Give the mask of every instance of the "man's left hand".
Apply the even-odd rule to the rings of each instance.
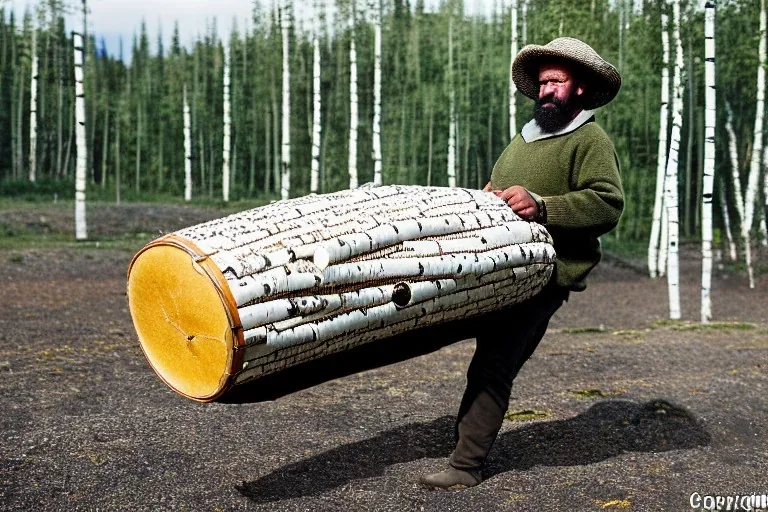
[[[512,186],[502,191],[498,190],[494,191],[495,194],[506,202],[510,208],[523,219],[529,221],[535,221],[540,218],[540,213],[538,205],[528,190],[521,186]]]

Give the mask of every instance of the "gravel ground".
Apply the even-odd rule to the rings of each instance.
[[[239,391],[214,404],[198,404],[173,393],[149,368],[138,345],[125,298],[126,271],[132,252],[77,247],[0,252],[0,510],[245,510],[378,511],[628,510],[651,511],[690,510],[690,494],[768,494],[768,276],[762,275],[753,291],[742,277],[719,271],[713,285],[715,325],[705,328],[697,324],[699,267],[694,253],[682,253],[683,323],[666,323],[666,286],[610,258],[594,272],[587,292],[574,295],[553,320],[548,334],[515,383],[509,417],[491,454],[483,485],[463,491],[429,491],[416,484],[420,474],[442,469],[452,449],[452,427],[474,342],[465,340],[437,349],[458,334],[439,331],[420,341],[426,354],[399,361],[412,345],[403,340],[396,350],[381,344],[329,361],[323,372],[312,366],[290,376],[316,385],[296,391],[297,383],[275,379]],[[125,218],[130,232],[170,231],[215,216],[214,210],[156,206],[109,209],[91,217],[95,233],[118,236]],[[54,225],[55,212],[0,211],[0,225]]]

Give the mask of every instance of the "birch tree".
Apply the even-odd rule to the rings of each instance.
[[[382,185],[382,163],[381,140],[381,74],[382,38],[382,17],[381,0],[374,0],[373,10],[374,24],[374,88],[373,92],[374,100],[373,129],[373,140],[372,144],[374,165],[374,185]]]
[[[519,41],[518,40],[518,9],[517,0],[511,0],[510,13],[511,11],[511,36],[510,59],[509,88],[509,139],[511,140],[515,135],[517,131],[516,126],[516,86],[513,80],[511,71],[514,60],[518,52]]]
[[[760,167],[763,148],[763,136],[765,93],[766,39],[766,19],[765,0],[761,0],[760,5],[759,30],[759,62],[757,72],[756,110],[753,134],[751,162],[744,204],[745,215],[741,227],[741,234],[744,245],[745,256],[750,288],[755,288],[754,275],[751,254],[751,242],[750,237],[757,198],[757,192],[760,173]]]
[[[715,78],[716,74],[715,59],[715,0],[708,0],[705,4],[705,149],[702,200],[702,274],[701,297],[701,323],[708,323],[712,318],[710,293],[711,287],[712,261],[712,203],[714,184],[715,160],[716,104]]]
[[[349,189],[355,189],[358,185],[357,158],[358,116],[357,66],[356,39],[356,0],[351,1],[351,11],[349,16],[350,32],[350,48],[349,52],[350,68],[349,84],[350,94],[350,123],[349,134],[348,157]]]
[[[32,29],[31,60],[30,108],[29,131],[29,181],[35,183],[37,176],[37,124],[38,116],[37,111],[38,93],[38,60],[37,37],[38,28],[37,23],[33,23]]]
[[[661,34],[662,58],[660,120],[657,161],[656,183],[651,232],[648,253],[648,264],[650,277],[655,278],[659,275],[659,269],[664,267],[659,265],[659,246],[663,216],[665,183],[667,155],[667,138],[669,111],[669,49],[668,16],[664,5],[661,5]]]
[[[665,198],[667,202],[666,208],[668,216],[668,250],[667,273],[670,319],[681,319],[679,280],[679,222],[678,199],[678,158],[681,133],[683,103],[682,105],[683,88],[682,77],[684,63],[682,45],[680,35],[680,7],[679,0],[673,0],[673,36],[676,52],[675,68],[673,78],[674,92],[672,108],[673,119],[668,161],[667,162],[665,184]]]
[[[191,126],[191,121],[190,108],[187,93],[187,87],[185,82],[183,89],[183,117],[184,149],[185,158],[184,163],[185,178],[184,197],[187,202],[191,201],[192,195],[192,174],[191,170],[192,164]]]
[[[76,162],[75,207],[76,240],[87,240],[86,209],[86,181],[87,175],[86,168],[87,162],[85,116],[85,103],[83,81],[83,62],[84,56],[83,39],[80,33],[73,32],[75,86],[76,104],[75,112],[76,146],[77,158]]]
[[[449,92],[449,107],[450,111],[449,118],[449,127],[448,148],[447,167],[448,187],[456,187],[456,145],[457,121],[455,89],[453,66],[453,11],[451,11],[449,20],[448,41],[448,72],[449,78],[448,82]]]
[[[222,187],[223,201],[228,202],[230,189],[230,161],[231,139],[231,119],[230,76],[231,54],[231,45],[224,48],[223,85],[223,138],[222,161]]]
[[[310,193],[319,193],[320,175],[320,149],[322,128],[321,123],[321,109],[322,105],[321,90],[321,65],[319,35],[321,28],[320,2],[315,0],[314,5],[314,19],[312,39],[313,55],[313,112],[312,135],[312,157],[310,183]]]
[[[290,155],[291,144],[290,137],[290,65],[289,58],[290,52],[289,41],[291,18],[292,5],[291,0],[282,0],[280,6],[282,38],[282,143],[281,166],[282,164],[281,187],[281,199],[288,199],[290,195],[291,166]]]

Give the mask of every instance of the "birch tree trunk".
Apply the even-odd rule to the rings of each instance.
[[[513,81],[511,71],[514,60],[518,52],[519,41],[518,40],[518,9],[517,0],[512,0],[510,8],[511,14],[511,37],[510,60],[509,87],[509,139],[511,140],[515,135],[517,131],[516,126],[516,86]]]
[[[725,129],[729,136],[728,153],[731,164],[731,177],[733,189],[733,198],[740,224],[745,223],[745,215],[744,198],[741,185],[741,170],[738,159],[738,153],[736,137],[733,127],[733,113],[730,105],[727,101],[725,104],[727,116]]]
[[[679,0],[673,0],[673,35],[676,51],[675,69],[673,78],[674,92],[672,110],[673,120],[669,154],[666,171],[665,188],[665,198],[667,202],[668,226],[668,251],[667,272],[670,319],[681,319],[679,280],[679,221],[678,198],[678,158],[681,133],[683,103],[682,105],[683,87],[682,78],[684,63],[682,46],[680,36],[680,9]]]
[[[453,66],[453,13],[449,21],[448,41],[449,59],[448,63],[449,87],[449,100],[450,104],[448,149],[447,164],[447,169],[448,187],[456,187],[456,137],[457,129],[455,89]]]
[[[736,261],[737,257],[736,246],[733,236],[732,231],[730,217],[726,195],[724,181],[721,181],[720,192],[720,196],[721,209],[723,217],[724,227],[727,239],[730,261]]]
[[[224,203],[229,201],[230,185],[230,161],[231,139],[231,105],[230,82],[231,46],[229,45],[224,49],[223,84],[223,138],[222,161],[222,194]]]
[[[37,160],[37,99],[38,77],[37,35],[37,26],[32,26],[31,62],[30,108],[29,135],[30,140],[29,153],[29,182],[36,182]]]
[[[527,16],[528,0],[522,0],[521,12],[522,18],[521,28],[523,33],[521,34],[522,38],[521,44],[526,45],[528,40],[527,37]]]
[[[281,6],[282,52],[283,61],[282,66],[282,144],[281,164],[282,166],[281,187],[281,199],[288,199],[290,195],[291,163],[290,158],[290,114],[291,110],[290,105],[290,65],[289,58],[290,52],[289,41],[292,5],[290,0],[283,0]]]
[[[705,4],[705,147],[704,168],[702,198],[702,276],[701,299],[701,323],[708,323],[712,318],[710,293],[711,287],[712,261],[712,204],[714,184],[715,160],[716,112],[716,99],[715,78],[716,74],[715,59],[715,0],[708,0]]]
[[[76,165],[75,200],[75,218],[76,240],[82,240],[87,239],[86,212],[86,183],[87,175],[86,168],[87,158],[85,124],[85,103],[83,81],[83,66],[84,52],[82,36],[74,31],[73,36],[75,70],[75,83],[76,105],[75,109],[76,145],[77,160]]]
[[[669,111],[669,49],[668,16],[664,5],[661,9],[662,76],[661,85],[660,122],[658,147],[656,184],[651,233],[648,251],[648,264],[650,277],[655,278],[663,271],[664,266],[660,264],[660,238],[664,205],[664,195],[665,189],[664,184],[666,172],[667,150],[667,138]],[[667,251],[662,242],[661,251]]]
[[[322,128],[321,123],[321,66],[319,40],[319,35],[321,27],[320,4],[318,0],[314,1],[314,15],[315,13],[313,36],[312,44],[313,48],[313,103],[312,156],[310,186],[310,193],[319,193],[320,183],[320,149]]]
[[[377,186],[382,184],[382,162],[381,139],[381,67],[382,45],[382,17],[381,0],[375,0],[373,9],[374,17],[374,92],[373,137],[372,143],[374,166],[374,178],[373,183]]]
[[[192,156],[191,133],[191,121],[190,108],[187,95],[187,87],[184,83],[183,90],[183,124],[185,164],[184,166],[185,176],[184,198],[188,203],[192,198]]]
[[[751,251],[751,242],[750,237],[757,197],[757,189],[759,181],[763,142],[764,109],[765,97],[766,36],[766,19],[765,0],[761,0],[760,5],[759,38],[759,62],[757,73],[756,113],[754,125],[752,150],[750,170],[744,204],[745,214],[741,227],[741,234],[744,245],[746,263],[750,288],[755,288]]]
[[[356,41],[356,11],[355,0],[353,0],[351,6],[350,21],[350,52],[349,56],[350,62],[350,121],[348,155],[349,188],[354,189],[358,187],[357,156],[358,116],[357,66]]]

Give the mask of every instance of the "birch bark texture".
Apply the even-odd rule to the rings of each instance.
[[[517,0],[511,0],[510,10],[511,14],[511,35],[510,58],[509,89],[509,139],[511,140],[515,135],[517,131],[516,124],[516,93],[517,89],[512,77],[511,71],[514,60],[519,50],[518,29],[518,4]]]
[[[349,133],[348,156],[349,188],[353,189],[358,187],[357,154],[358,130],[359,118],[358,107],[357,66],[356,39],[356,0],[351,1],[351,9],[349,21],[350,29],[350,48],[349,52],[350,68],[349,84],[350,94],[350,124]]]
[[[310,181],[310,193],[319,193],[320,177],[320,149],[322,128],[321,121],[321,109],[322,105],[321,90],[321,67],[319,35],[321,28],[320,2],[315,0],[314,5],[314,18],[312,38],[313,54],[313,107],[311,168]]]
[[[702,273],[701,296],[701,323],[707,323],[712,319],[711,302],[712,250],[712,206],[714,186],[715,160],[716,114],[716,63],[715,30],[716,0],[707,0],[705,4],[704,36],[705,50],[705,137],[702,198]]]
[[[382,160],[381,137],[381,88],[382,90],[381,75],[382,39],[382,11],[381,0],[374,0],[373,10],[374,24],[374,78],[373,99],[374,103],[373,126],[373,139],[372,143],[374,166],[374,175],[373,184],[377,186],[382,184]]]
[[[128,294],[132,317],[148,360],[160,377],[179,393],[199,401],[212,401],[232,385],[243,383],[322,356],[423,327],[466,318],[515,304],[538,293],[550,278],[556,260],[551,238],[543,226],[522,221],[502,200],[487,192],[457,188],[408,186],[362,187],[355,189],[282,201],[165,235],[146,246],[134,258],[129,269]]]
[[[85,125],[85,102],[83,82],[83,69],[84,51],[82,35],[73,31],[75,90],[75,116],[76,150],[77,155],[76,166],[75,193],[75,222],[76,240],[87,240],[86,203],[87,157]]]
[[[291,166],[290,151],[291,147],[290,130],[291,97],[290,94],[290,37],[291,14],[292,5],[290,0],[281,0],[280,5],[282,40],[282,102],[281,167],[282,171],[281,176],[281,199],[285,200],[289,198],[290,194],[291,180]]]
[[[757,196],[763,146],[763,137],[765,98],[766,35],[766,17],[765,0],[760,0],[759,30],[759,61],[757,73],[756,111],[753,134],[752,150],[748,180],[744,203],[745,216],[741,225],[741,234],[744,246],[745,256],[750,288],[755,288],[753,265],[751,255],[751,235]]]
[[[667,157],[667,139],[669,111],[669,50],[668,15],[664,5],[661,5],[661,34],[662,58],[660,115],[657,162],[657,173],[651,232],[648,253],[648,263],[650,278],[657,278],[665,265],[660,265],[660,236],[663,248],[665,238],[661,237],[662,227],[662,222],[665,218],[664,211],[665,205],[664,200]],[[666,247],[661,250],[666,252]]]
[[[678,197],[678,159],[682,124],[683,98],[683,80],[684,62],[682,45],[680,35],[680,5],[679,0],[673,0],[673,35],[676,51],[676,56],[673,80],[674,92],[672,108],[672,127],[669,153],[666,170],[665,185],[665,191],[666,209],[668,218],[667,275],[670,319],[681,319],[679,279],[679,220]]]
[[[456,143],[457,131],[455,82],[453,68],[453,14],[449,19],[448,42],[449,57],[448,59],[449,91],[449,133],[448,142],[447,171],[448,187],[456,187]]]
[[[184,198],[188,203],[192,198],[192,157],[191,134],[191,122],[190,107],[187,92],[187,85],[183,85],[183,125],[184,147],[185,160],[184,161]]]
[[[228,202],[230,193],[230,161],[231,139],[231,103],[230,84],[231,78],[230,74],[231,56],[231,46],[228,45],[223,52],[223,137],[222,160],[222,198],[224,202]]]
[[[31,56],[31,69],[30,102],[29,137],[30,141],[29,150],[29,165],[28,176],[30,182],[36,182],[37,168],[37,125],[38,115],[37,111],[38,81],[38,66],[37,43],[37,26],[33,24],[32,31]]]

